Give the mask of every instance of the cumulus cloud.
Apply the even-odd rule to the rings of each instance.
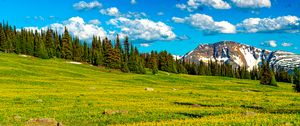
[[[100,13],[104,15],[115,16],[119,16],[120,14],[119,10],[117,9],[119,8],[114,7],[110,7],[112,8],[102,9],[101,8]]]
[[[49,28],[50,28],[57,31],[57,32],[61,34],[65,31],[64,30],[66,26],[68,30],[73,36],[75,36],[79,37],[80,40],[90,40],[94,35],[97,36],[104,37],[106,36],[106,32],[104,31],[102,27],[98,27],[98,26],[93,24],[87,23],[80,17],[73,17],[61,23],[57,23],[51,24],[47,26],[41,28],[35,27],[25,27],[25,29],[36,30],[40,31],[41,30],[46,30]]]
[[[269,0],[231,0],[236,7],[243,8],[253,8],[251,9],[260,8],[270,8],[271,6],[271,1]]]
[[[97,19],[92,19],[94,20],[90,20],[89,23],[92,24],[96,25],[100,25],[102,23]]]
[[[182,23],[187,24],[197,29],[202,31],[206,34],[224,33],[225,34],[236,33],[236,27],[228,22],[226,21],[214,21],[212,17],[204,14],[200,14],[196,13],[184,18],[173,17],[172,20],[177,23]]]
[[[178,8],[182,10],[187,10],[187,5],[183,4],[176,4],[176,8]]]
[[[80,2],[73,4],[73,7],[77,10],[82,10],[91,9],[98,8],[102,7],[102,4],[101,3],[97,1],[93,1],[88,3],[84,1],[80,1]]]
[[[289,47],[293,45],[292,43],[287,42],[283,42],[281,45],[284,47]]]
[[[117,17],[119,18],[111,19],[108,22],[108,24],[113,25],[120,29],[121,34],[127,35],[130,36],[131,39],[136,40],[156,41],[157,40],[172,40],[176,39],[176,36],[171,27],[162,22],[155,22],[148,19],[130,19],[123,17]]]
[[[277,42],[274,40],[271,40],[267,41],[263,42],[262,41],[261,46],[270,47],[277,47]]]
[[[238,28],[243,32],[253,33],[260,32],[299,32],[299,24],[300,20],[298,17],[294,16],[281,16],[283,17],[271,18],[252,18],[246,19],[237,25]]]
[[[182,10],[186,10],[191,12],[196,10],[200,7],[202,6],[206,6],[217,9],[230,9],[231,7],[226,1],[222,0],[188,0],[186,4],[176,4],[176,7]]]
[[[229,0],[231,1],[227,0],[189,0],[184,4],[176,4],[176,7],[182,10],[186,10],[190,12],[192,12],[198,9],[202,6],[205,6],[210,7],[216,9],[231,9],[232,7],[232,6],[240,8],[247,8],[251,9],[264,8],[270,8],[271,6],[271,1],[269,0]]]
[[[149,47],[151,45],[148,43],[141,43],[140,46],[145,47]]]
[[[147,17],[147,14],[143,12],[132,12],[130,11],[124,14],[120,12],[118,8],[114,7],[110,7],[112,8],[102,9],[99,11],[101,14],[110,16],[119,17],[134,18],[143,18]]]

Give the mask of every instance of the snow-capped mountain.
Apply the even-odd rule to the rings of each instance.
[[[203,44],[198,46],[197,48],[183,56],[182,58],[186,61],[192,62],[199,63],[200,60],[207,62],[210,60],[214,61],[216,60],[219,62],[229,63],[233,65],[233,67],[244,66],[245,66],[250,70],[261,63],[261,60],[263,56],[266,60],[270,61],[270,65],[274,67],[275,69],[279,68],[283,68],[287,70],[292,70],[295,66],[299,67],[300,65],[300,56],[290,52],[278,51],[274,51],[274,52],[267,50],[260,49],[255,47],[230,41],[222,41],[217,43],[211,44]]]

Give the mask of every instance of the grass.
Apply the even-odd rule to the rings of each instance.
[[[291,84],[283,83],[279,83],[279,87],[275,87],[260,85],[258,81],[231,79],[233,78],[182,75],[172,74],[161,72],[157,75],[152,75],[150,71],[145,75],[127,74],[112,70],[91,66],[87,64],[71,64],[64,60],[58,59],[43,60],[31,57],[25,57],[14,54],[6,54],[0,53],[0,125],[24,125],[29,119],[36,118],[54,118],[65,125],[75,126],[90,125],[201,125],[300,125],[300,94],[293,91]],[[108,115],[102,113],[107,110],[118,110],[127,111],[129,113]],[[154,91],[144,91],[146,87],[154,88]],[[16,121],[15,116],[22,117]]]

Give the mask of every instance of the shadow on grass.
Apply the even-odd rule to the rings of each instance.
[[[179,105],[189,106],[194,107],[225,107],[223,104],[219,105],[215,105],[201,104],[197,104],[186,102],[174,102],[174,104]]]
[[[183,113],[177,113],[177,114],[185,116],[192,118],[200,118],[205,117],[203,115],[190,113],[185,113],[181,112]]]
[[[254,105],[241,105],[241,107],[246,108],[255,109],[259,110],[263,110],[264,108],[260,106]]]
[[[300,114],[300,109],[277,109],[273,110],[266,110],[266,112],[273,114]]]

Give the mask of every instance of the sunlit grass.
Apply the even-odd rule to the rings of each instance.
[[[279,87],[273,87],[262,85],[257,81],[232,79],[233,78],[197,76],[169,74],[161,72],[157,75],[152,75],[150,71],[145,75],[127,74],[112,70],[91,66],[87,64],[78,65],[69,63],[65,60],[57,59],[44,60],[31,57],[24,57],[13,54],[6,54],[0,53],[0,125],[22,125],[31,118],[54,118],[65,125],[142,125],[290,125],[300,125],[300,94],[293,91],[291,84],[283,83],[279,83]],[[104,115],[104,110],[125,110],[129,112],[125,114]],[[144,91],[146,87],[154,88],[154,91]],[[20,116],[21,120],[14,119],[15,116]]]

